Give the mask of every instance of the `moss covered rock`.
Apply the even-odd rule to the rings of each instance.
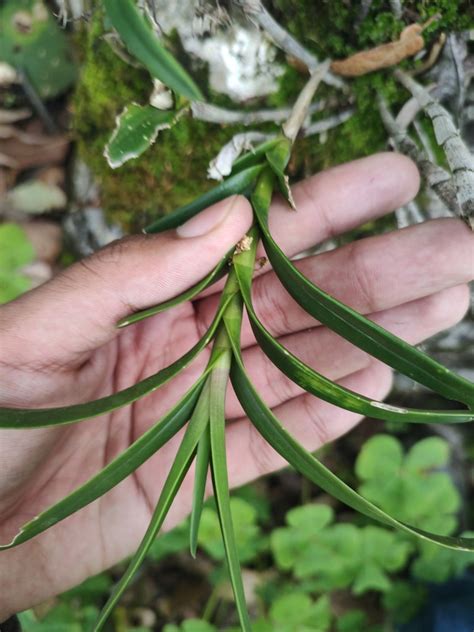
[[[90,22],[77,37],[82,57],[82,71],[74,101],[74,124],[81,154],[95,174],[101,186],[103,204],[106,211],[128,229],[136,229],[150,217],[166,213],[187,202],[213,184],[206,177],[208,164],[225,142],[242,129],[236,126],[218,126],[183,117],[175,127],[160,134],[156,143],[145,154],[114,171],[109,168],[103,154],[104,147],[113,130],[116,117],[129,102],[146,103],[151,90],[151,81],[147,71],[132,67],[118,56],[103,37],[106,29],[100,8],[96,8]],[[356,51],[395,39],[406,24],[387,10],[387,2],[375,0],[367,16],[356,26],[360,12],[360,4],[344,0],[303,0],[297,3],[287,0],[272,0],[268,6],[285,27],[321,57],[342,58]],[[296,179],[327,167],[384,149],[387,137],[375,106],[375,93],[383,93],[390,104],[401,105],[408,96],[391,78],[389,71],[383,71],[350,81],[356,113],[350,120],[328,133],[323,144],[316,137],[298,141],[290,167],[292,177]],[[436,39],[440,31],[464,28],[469,24],[469,0],[436,0],[428,3],[407,0],[404,4],[406,20],[422,22],[435,13],[440,12],[443,17],[426,30],[427,44]],[[265,99],[253,102],[249,107],[274,107],[291,104],[307,78],[291,65],[287,65],[286,70],[279,80],[279,90]],[[182,62],[186,62],[176,37],[169,40]],[[230,105],[226,96],[209,94],[210,101]],[[317,96],[324,97],[335,93],[330,87],[322,86]],[[201,71],[197,78],[205,90],[205,72]],[[345,97],[338,95],[342,106]]]

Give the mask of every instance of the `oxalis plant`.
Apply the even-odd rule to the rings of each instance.
[[[309,393],[342,408],[377,419],[394,422],[443,424],[466,423],[474,420],[474,385],[321,290],[301,274],[273,239],[269,226],[269,208],[275,190],[283,194],[289,203],[288,223],[298,220],[289,210],[293,203],[285,170],[297,135],[319,82],[328,70],[328,62],[315,69],[279,134],[235,160],[230,175],[211,191],[150,225],[144,232],[155,233],[175,228],[212,204],[233,194],[244,194],[250,199],[255,220],[250,231],[204,279],[176,298],[123,319],[117,327],[125,327],[190,300],[219,279],[227,277],[214,320],[201,340],[176,362],[133,386],[98,400],[66,407],[43,409],[0,409],[0,428],[23,429],[75,423],[127,406],[157,389],[184,370],[208,345],[212,346],[209,362],[199,379],[163,417],[100,472],[75,491],[25,524],[11,542],[0,547],[4,550],[21,545],[92,502],[130,475],[184,427],[184,435],[159,497],[148,528],[125,573],[109,597],[93,629],[99,631],[131,581],[157,535],[190,466],[196,461],[190,532],[190,551],[195,556],[207,476],[211,475],[228,568],[242,631],[251,631],[231,517],[226,456],[225,396],[229,380],[250,422],[266,440],[296,470],[335,498],[370,518],[446,548],[474,551],[474,539],[440,535],[406,524],[371,503],[338,478],[301,445],[285,429],[259,395],[248,376],[241,354],[241,325],[244,308],[257,341],[264,353],[284,374]],[[369,354],[449,400],[459,403],[457,410],[431,410],[400,408],[375,401],[332,382],[295,357],[270,334],[255,313],[251,297],[257,247],[261,242],[276,275],[295,301],[310,315]],[[164,112],[138,106],[128,112],[106,150],[111,161],[133,154],[162,127],[168,127],[188,110],[192,102],[205,100],[194,81],[161,44],[146,16],[142,14],[131,0],[104,0],[106,15],[128,49],[153,75],[175,93],[176,109]]]

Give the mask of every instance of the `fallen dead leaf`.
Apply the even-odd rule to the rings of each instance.
[[[61,210],[65,208],[67,204],[67,199],[63,190],[55,184],[49,184],[37,179],[32,179],[15,187],[8,192],[5,199],[5,206],[8,210],[35,215],[57,210]]]
[[[23,132],[7,139],[0,139],[0,156],[3,156],[3,163],[6,166],[13,166],[20,171],[30,168],[62,163],[67,155],[70,143],[70,139],[65,135],[60,135],[50,136],[39,134],[28,134]]]
[[[405,28],[397,41],[381,45],[371,49],[359,52],[343,60],[338,60],[331,63],[331,71],[336,74],[348,77],[352,77],[364,75],[374,71],[396,65],[405,59],[416,54],[424,48],[424,40],[421,33],[427,25],[412,24]]]

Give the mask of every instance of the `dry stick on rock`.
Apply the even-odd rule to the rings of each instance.
[[[261,0],[233,0],[237,5],[241,7],[248,19],[255,23],[273,40],[275,44],[290,56],[302,62],[308,69],[311,74],[320,64],[316,56],[309,51],[279,24],[271,15],[262,4]],[[340,88],[344,88],[344,82],[339,78],[327,73],[324,79],[325,83]]]
[[[432,45],[431,49],[428,54],[423,60],[420,66],[414,69],[410,74],[414,77],[422,74],[426,72],[434,66],[438,59],[446,43],[446,37],[445,33],[441,33],[437,41]]]
[[[418,205],[415,201],[410,201],[404,206],[399,208],[395,211],[397,223],[398,228],[404,228],[416,224],[424,222],[425,218],[422,213]]]
[[[264,109],[252,111],[236,110],[232,110],[220,107],[204,102],[192,102],[191,109],[194,118],[203,121],[219,124],[233,124],[252,125],[267,122],[280,123],[286,120],[292,112],[291,108]],[[309,116],[320,111],[324,110],[327,105],[327,101],[320,101],[312,104],[308,113]]]
[[[393,72],[397,79],[417,99],[425,112],[431,119],[437,143],[443,150],[452,173],[458,202],[461,214],[470,227],[474,230],[474,158],[460,136],[459,132],[456,128],[448,111],[435,100],[426,89],[398,68]]]
[[[348,120],[352,117],[355,112],[354,108],[350,108],[342,111],[334,115],[321,120],[317,121],[306,127],[303,127],[303,136],[307,137],[313,135],[322,133],[334,128]]]
[[[313,72],[310,78],[300,93],[294,105],[291,113],[289,117],[282,127],[284,135],[292,142],[294,142],[307,117],[311,102],[319,85],[326,75],[330,65],[330,60],[326,60],[320,64]]]
[[[461,215],[461,211],[456,194],[456,190],[450,174],[441,167],[432,163],[423,151],[419,149],[415,142],[410,138],[407,131],[399,126],[389,110],[385,100],[379,96],[378,101],[379,109],[383,123],[391,136],[395,144],[400,151],[410,157],[417,165],[423,178],[452,213],[459,216]]]

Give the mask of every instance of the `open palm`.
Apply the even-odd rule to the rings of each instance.
[[[114,324],[125,315],[171,298],[200,280],[250,227],[252,211],[244,198],[234,198],[208,210],[180,231],[153,237],[136,236],[116,243],[68,269],[49,283],[0,309],[0,407],[48,407],[88,401],[124,389],[175,361],[197,342],[211,321],[218,302],[218,285],[203,297],[118,332]],[[440,220],[350,244],[336,250],[298,261],[302,271],[324,289],[413,344],[459,321],[468,307],[467,283],[473,278],[473,234],[458,220]],[[180,434],[133,474],[99,500],[24,545],[0,554],[0,619],[70,587],[132,553],[143,534],[180,440]],[[0,543],[8,542],[25,522],[84,482],[135,440],[170,408],[195,380],[205,365],[209,353],[204,352],[185,372],[153,394],[124,409],[71,426],[22,431],[0,431]],[[298,212],[292,215],[281,200],[274,203],[270,225],[276,239],[288,254],[296,254],[323,240],[390,211],[409,200],[417,192],[418,178],[414,165],[399,155],[381,154],[330,170],[294,187]],[[270,331],[293,352],[318,371],[352,389],[376,399],[384,398],[391,386],[390,370],[315,322],[292,301],[266,265],[254,285],[256,309]],[[288,429],[310,450],[343,434],[357,422],[358,417],[302,392],[265,359],[255,342],[248,323],[243,326],[244,359],[254,384]],[[229,474],[232,484],[239,485],[284,464],[247,421],[233,393],[227,396]],[[192,470],[174,504],[164,527],[172,527],[191,510]]]

